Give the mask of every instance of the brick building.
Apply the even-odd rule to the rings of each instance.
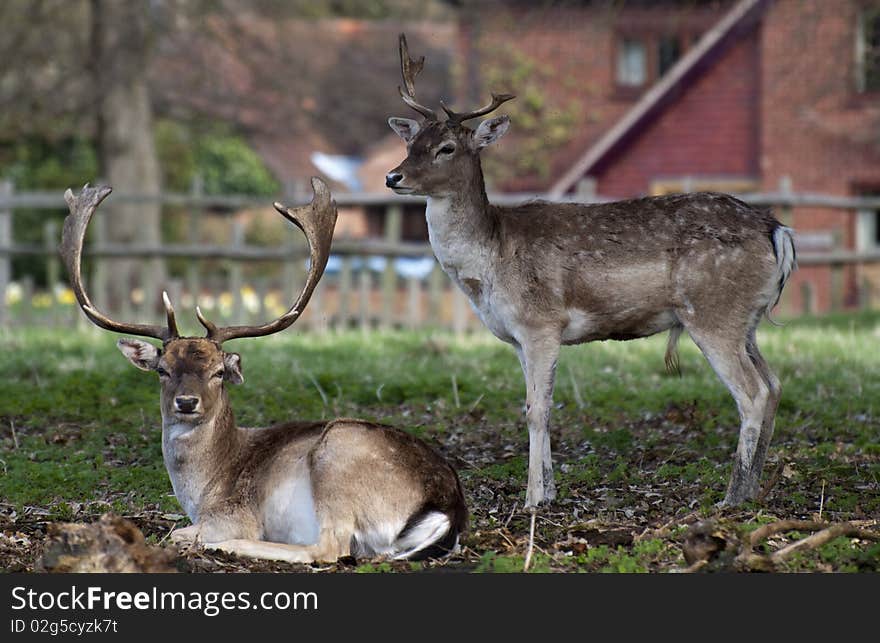
[[[574,99],[581,108],[568,127],[573,135],[558,144],[546,167],[497,178],[495,188],[574,194],[586,189],[610,198],[704,189],[743,193],[779,191],[781,185],[796,192],[845,196],[880,195],[880,3],[876,0],[742,0],[734,2],[629,2],[621,6],[588,1],[541,15],[529,3],[511,2],[463,29],[470,51],[490,52],[498,42],[514,43],[540,67],[552,67],[557,73],[548,76],[541,88],[553,114]],[[796,228],[800,251],[875,250],[880,246],[878,212],[796,207],[785,221]],[[856,306],[859,287],[869,284],[880,293],[880,268],[849,266],[835,273],[827,266],[804,266],[794,275],[783,304],[793,310]],[[516,138],[517,113],[500,155],[502,165],[513,168],[525,138]],[[499,64],[484,52],[483,67]]]

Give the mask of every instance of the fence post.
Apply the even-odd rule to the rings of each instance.
[[[868,277],[864,276],[860,282],[859,293],[859,305],[862,310],[870,310],[872,307],[872,283]]]
[[[814,293],[811,282],[805,281],[801,283],[801,297],[802,313],[806,315],[812,314],[815,310],[814,299]]]
[[[188,212],[188,222],[187,237],[188,243],[195,245],[200,243],[203,211],[199,201],[204,195],[204,184],[203,177],[197,173],[193,178],[190,192],[193,202]],[[186,275],[186,288],[192,298],[194,306],[198,304],[201,289],[199,276],[201,267],[200,262],[191,260],[187,262]]]
[[[11,280],[11,255],[5,252],[0,255],[0,328],[9,325],[9,314],[6,299],[8,287]],[[10,248],[12,244],[12,208],[0,206],[0,247]],[[12,181],[7,179],[0,181],[0,198],[12,198],[14,187]]]
[[[339,298],[336,329],[341,330],[347,329],[349,325],[350,307],[350,302],[352,286],[352,259],[348,254],[342,257],[339,279]]]
[[[407,280],[408,304],[408,313],[407,318],[408,326],[411,330],[415,330],[420,326],[422,319],[422,305],[421,298],[422,284],[421,280],[414,276],[410,276]]]
[[[846,286],[845,281],[845,269],[843,264],[839,263],[833,263],[830,268],[830,289],[831,311],[840,311],[843,307],[845,296],[844,290]]]
[[[367,332],[370,327],[370,319],[369,315],[370,303],[371,277],[368,266],[365,261],[359,272],[359,326],[362,332]]]
[[[429,289],[429,304],[428,311],[430,323],[437,327],[443,327],[443,308],[444,286],[446,282],[446,276],[438,262],[436,262],[429,276],[428,291]]]
[[[59,261],[56,249],[59,241],[58,236],[58,228],[57,221],[53,220],[47,220],[44,226],[44,245],[47,259],[46,266],[46,275],[47,289],[51,299],[50,318],[50,322],[53,326],[57,325],[58,319],[58,305],[56,298],[55,290],[60,280],[60,270]]]
[[[243,303],[241,290],[243,284],[241,260],[234,258],[230,260],[229,281],[229,286],[232,296],[232,323],[236,325],[244,323],[243,314]],[[231,246],[233,250],[239,250],[243,244],[244,240],[244,225],[240,220],[234,219],[232,226],[232,241]]]
[[[382,297],[381,328],[386,330],[392,327],[394,322],[397,287],[397,276],[395,269],[393,256],[386,256],[386,263],[382,279]],[[391,244],[397,244],[401,241],[402,225],[402,207],[398,204],[392,204],[387,207],[385,219],[385,241]]]

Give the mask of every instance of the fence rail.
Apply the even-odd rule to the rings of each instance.
[[[119,314],[136,314],[148,318],[159,318],[153,294],[166,287],[174,297],[201,302],[205,309],[225,296],[228,301],[217,309],[235,323],[264,318],[281,305],[287,305],[286,299],[304,278],[308,248],[295,234],[283,245],[270,247],[245,243],[244,227],[239,217],[225,216],[232,229],[230,244],[200,243],[198,236],[206,213],[223,216],[247,209],[271,208],[271,199],[237,195],[208,196],[195,183],[190,193],[116,194],[95,216],[91,239],[83,254],[94,264],[90,284],[96,302],[107,302],[102,291],[107,280],[107,264],[123,259],[156,260],[192,259],[185,272],[161,284],[143,281],[136,301],[123,302]],[[385,220],[383,239],[335,239],[331,248],[338,265],[324,277],[302,321],[311,328],[346,327],[405,327],[440,326],[463,332],[478,325],[463,295],[454,287],[436,263],[427,270],[401,276],[399,261],[434,258],[429,243],[401,241],[403,205],[424,203],[424,199],[380,193],[340,194],[333,196],[341,208],[383,208]],[[41,323],[64,324],[83,319],[74,305],[61,305],[54,294],[62,280],[57,253],[61,223],[57,216],[45,222],[41,243],[16,242],[12,236],[14,214],[17,209],[66,210],[61,192],[15,192],[10,182],[0,182],[0,325]],[[189,220],[185,242],[154,245],[113,243],[106,239],[107,212],[117,203],[153,203],[180,209]],[[774,193],[740,195],[748,204],[773,207],[783,222],[790,222],[792,208],[830,208],[844,210],[880,210],[880,197],[858,198],[782,191]],[[828,252],[798,252],[800,266],[829,266],[833,283],[842,288],[842,271],[849,265],[880,265],[880,249],[859,252],[836,247]],[[12,257],[44,257],[48,288],[41,299],[27,275],[19,281],[19,294],[8,298]],[[280,262],[276,277],[256,276],[246,282],[243,267],[252,262]],[[220,261],[226,278],[224,284],[214,276],[202,274],[196,264],[206,260]],[[498,194],[489,196],[495,204],[515,204],[531,198],[548,198],[538,194]],[[807,312],[815,308],[815,295],[809,284],[802,284],[802,309]],[[858,288],[861,306],[871,305],[874,286],[865,282]],[[290,205],[306,203],[308,196],[292,192],[279,199]],[[51,299],[42,315],[31,303],[46,300],[46,294]],[[583,194],[578,200],[597,202],[606,200]],[[384,264],[370,265],[370,259],[384,258]],[[834,294],[833,306],[842,306],[842,300]]]

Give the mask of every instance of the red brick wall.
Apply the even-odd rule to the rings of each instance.
[[[572,104],[577,107],[574,121],[567,125],[569,139],[564,144],[540,151],[540,171],[515,170],[523,148],[521,134],[522,117],[516,114],[530,98],[523,93],[524,86],[490,87],[484,77],[470,82],[460,77],[459,85],[471,85],[482,90],[470,99],[476,105],[486,101],[490,91],[518,93],[517,100],[498,111],[513,114],[510,132],[485,155],[492,158],[485,165],[489,179],[497,189],[512,191],[546,190],[639,99],[639,91],[621,92],[615,81],[616,33],[623,27],[647,30],[664,29],[667,24],[678,25],[689,33],[697,34],[710,27],[723,13],[723,5],[699,7],[686,3],[630,10],[624,3],[585,3],[581,6],[534,2],[530,3],[511,3],[503,8],[497,3],[474,4],[481,12],[478,26],[463,25],[464,40],[458,44],[463,55],[477,58],[476,68],[485,76],[494,66],[510,71],[519,65],[511,49],[535,66],[529,82],[540,90],[546,127],[558,127],[553,114],[568,113]],[[493,172],[493,164],[506,166],[506,172]],[[467,13],[464,20],[473,20]]]
[[[621,149],[596,172],[598,194],[625,197],[649,193],[652,180],[667,177],[695,176],[714,177],[723,176],[754,177],[758,169],[759,30],[755,29],[751,33],[737,40],[695,81],[686,88],[681,96],[643,129],[631,143]]]
[[[857,195],[861,186],[880,185],[880,96],[859,95],[855,91],[854,51],[859,0],[775,0],[764,16],[762,34],[760,163],[763,190],[775,191],[784,177],[789,177],[794,191],[844,195]],[[849,211],[813,209],[795,209],[790,222],[798,231],[830,230],[845,248],[854,248],[854,216]],[[831,278],[828,268],[803,268],[795,273],[788,288],[792,309],[800,311],[802,283],[809,282],[816,291],[819,311],[829,310],[831,303]],[[841,294],[844,305],[856,304],[856,268],[847,268],[844,275],[845,292]]]

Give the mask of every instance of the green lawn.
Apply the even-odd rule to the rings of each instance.
[[[665,335],[635,342],[606,342],[563,349],[558,371],[552,427],[559,498],[538,516],[536,571],[665,571],[684,566],[681,547],[688,524],[710,516],[737,535],[778,518],[813,518],[870,525],[880,514],[880,315],[863,315],[793,321],[779,328],[763,324],[758,338],[764,353],[785,388],[765,476],[777,478],[763,502],[734,512],[716,513],[714,506],[723,496],[739,425],[734,403],[689,339],[682,339],[681,378],[664,373]],[[521,569],[528,523],[522,510],[527,446],[522,375],[512,348],[483,333],[458,340],[447,334],[412,333],[308,335],[290,331],[281,336],[232,342],[226,348],[242,353],[245,383],[231,392],[240,425],[255,426],[286,420],[355,416],[401,426],[434,443],[459,470],[473,514],[462,555],[443,564],[469,570],[498,571]],[[90,520],[109,510],[134,518],[154,542],[173,524],[184,524],[161,460],[157,381],[129,365],[115,347],[115,334],[98,331],[14,330],[0,334],[0,374],[5,384],[0,406],[0,526],[5,534],[24,533],[31,547],[4,554],[3,567],[31,569],[45,522],[56,520]],[[782,570],[880,571],[880,549],[869,541],[837,538],[818,550],[789,558]],[[374,571],[432,568],[436,563],[404,565],[373,562],[352,569]]]

